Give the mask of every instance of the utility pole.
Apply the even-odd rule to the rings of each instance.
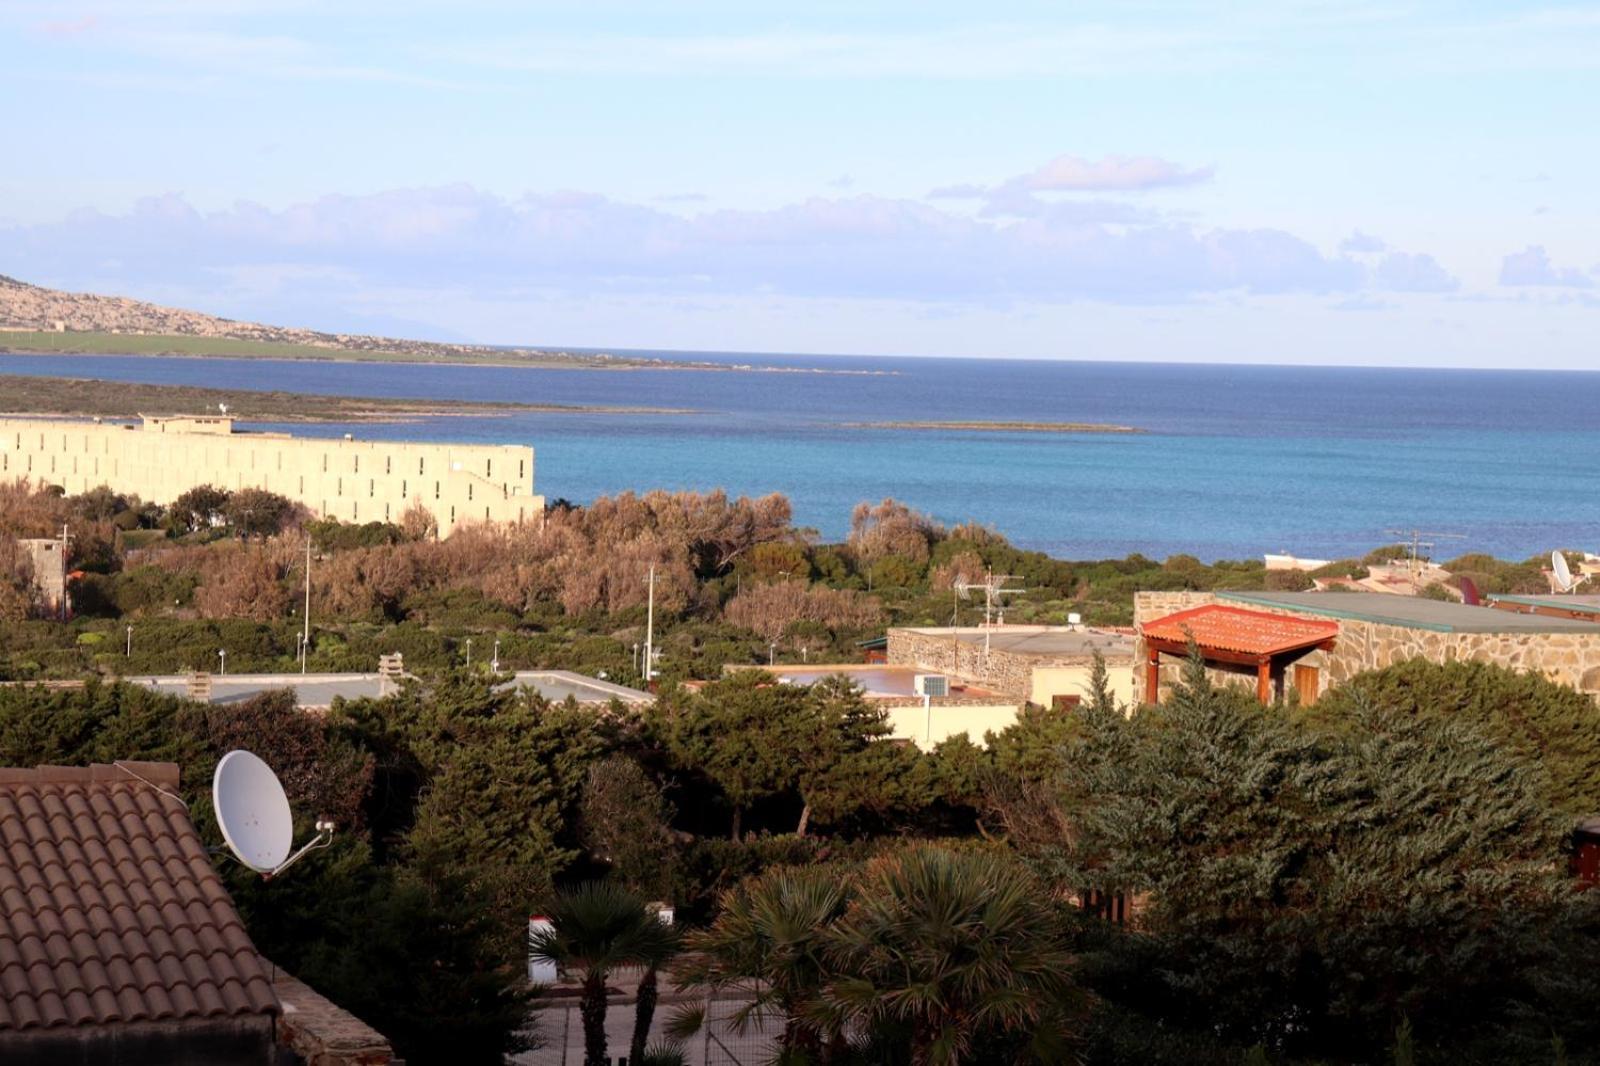
[[[647,630],[644,651],[644,679],[647,690],[654,675],[653,664],[654,660],[653,639],[653,599],[655,567],[651,564],[648,575],[647,610]]]
[[[61,532],[61,544],[59,552],[60,560],[60,586],[61,592],[59,606],[60,620],[64,622],[68,621],[70,613],[68,591],[67,593],[68,555],[70,539],[69,527],[64,522]]]
[[[306,542],[303,631],[301,645],[302,674],[306,674],[309,651],[310,627],[311,557],[312,541],[308,532]]]

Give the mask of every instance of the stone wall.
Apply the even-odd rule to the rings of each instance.
[[[278,1026],[278,1041],[308,1066],[402,1066],[386,1038],[356,1017],[340,1008],[288,973],[274,968],[274,989],[283,1007]]]
[[[1332,651],[1312,651],[1297,661],[1320,669],[1323,689],[1342,683],[1360,673],[1420,657],[1436,663],[1480,661],[1520,671],[1534,671],[1593,696],[1600,697],[1600,624],[1592,632],[1523,632],[1509,633],[1445,632],[1346,618],[1335,618],[1340,628]],[[1223,601],[1210,592],[1139,592],[1135,598],[1135,623],[1140,624],[1189,608]],[[1247,609],[1298,617],[1333,617],[1257,604],[1236,604]],[[1160,677],[1163,690],[1176,678],[1181,664],[1164,660]],[[1140,701],[1146,699],[1144,671],[1135,667],[1135,690]],[[1226,671],[1210,671],[1216,680],[1235,684],[1240,675]],[[1136,664],[1144,663],[1145,649],[1141,639],[1136,649]]]
[[[1093,656],[1050,657],[1009,652],[992,647],[986,656],[982,643],[965,641],[949,635],[917,632],[911,629],[891,628],[888,632],[887,660],[889,664],[911,667],[921,671],[958,677],[978,686],[1020,701],[1029,700],[1033,694],[1033,677],[1035,669],[1059,667],[1091,667]],[[1118,669],[1118,663],[1107,662],[1112,671]]]

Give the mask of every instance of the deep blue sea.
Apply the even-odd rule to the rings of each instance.
[[[286,426],[296,433],[527,444],[536,449],[536,492],[579,502],[623,490],[724,488],[733,494],[787,493],[798,521],[831,539],[844,536],[853,504],[893,496],[950,523],[976,518],[1023,546],[1070,558],[1191,553],[1208,560],[1286,551],[1315,558],[1355,554],[1398,539],[1387,530],[1415,528],[1460,534],[1463,540],[1438,538],[1437,558],[1478,550],[1521,559],[1556,547],[1600,549],[1600,373],[1337,368],[675,353],[687,359],[886,374],[725,372],[682,370],[600,371],[95,356],[0,356],[0,372],[337,394],[689,408],[694,415],[536,414],[387,425]],[[987,420],[1118,423],[1148,431],[1135,436],[868,429],[851,422]]]

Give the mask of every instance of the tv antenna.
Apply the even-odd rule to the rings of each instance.
[[[1558,549],[1551,552],[1552,581],[1556,592],[1570,594],[1590,579],[1592,575],[1573,574],[1563,552]]]
[[[1020,579],[1014,575],[998,575],[986,570],[985,580],[981,583],[962,580],[956,582],[954,586],[959,597],[966,600],[974,592],[983,591],[985,612],[984,623],[985,637],[984,654],[988,655],[990,630],[994,624],[1004,624],[1004,596],[1027,591],[1022,587],[1007,587],[1006,582]]]
[[[264,761],[249,751],[233,750],[218,762],[213,779],[213,804],[221,831],[227,846],[242,863],[267,879],[277,876],[312,850],[329,846],[334,832],[332,821],[318,820],[313,839],[291,855],[293,840],[293,820],[286,794],[274,772]]]
[[[1436,539],[1449,539],[1462,540],[1467,539],[1465,535],[1449,532],[1428,531],[1412,528],[1414,529],[1386,529],[1385,534],[1393,536],[1397,536],[1409,541],[1409,571],[1414,581],[1420,573],[1420,554],[1423,549],[1433,549],[1436,545]]]

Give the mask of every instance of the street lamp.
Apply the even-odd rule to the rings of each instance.
[[[471,662],[471,658],[472,640],[470,637],[465,640],[466,665],[470,670]]]
[[[226,675],[226,650],[224,649],[218,652],[220,664],[220,674],[224,676]]]
[[[126,634],[125,657],[131,658],[131,643],[133,628],[131,624],[126,625]]]
[[[491,664],[491,671],[495,673],[499,673],[499,663],[500,641],[497,637],[494,642],[493,653]]]
[[[769,666],[774,665],[775,663],[775,642],[769,644]]]

